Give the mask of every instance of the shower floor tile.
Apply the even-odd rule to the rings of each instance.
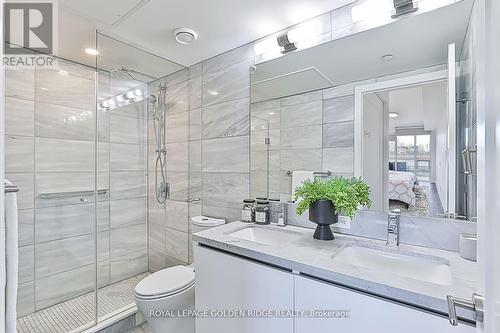
[[[18,318],[17,323],[18,333],[60,333],[77,332],[85,328],[93,326],[95,303],[94,292],[83,295],[33,313],[23,317]],[[134,303],[134,288],[139,281],[150,273],[144,273],[99,289],[98,296],[99,319],[101,320],[120,312]]]

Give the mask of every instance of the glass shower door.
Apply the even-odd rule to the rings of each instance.
[[[19,186],[18,201],[19,231],[19,280],[17,306],[18,314],[18,333],[32,332],[76,331],[93,326],[95,322],[96,284],[94,203],[95,175],[94,142],[95,122],[95,96],[94,68],[59,59],[57,68],[37,68],[33,70],[9,69],[6,74],[6,178]]]
[[[103,191],[109,188],[109,197],[102,197],[99,203],[99,214],[98,221],[99,235],[97,246],[99,255],[98,266],[98,321],[102,321],[127,309],[134,305],[134,286],[148,273],[147,237],[148,233],[147,212],[147,162],[146,147],[147,85],[141,80],[148,80],[140,75],[136,77],[120,58],[128,54],[127,45],[97,33],[97,75],[98,79],[97,100],[99,135],[97,146],[99,165],[97,176],[97,188]]]
[[[98,277],[97,308],[98,322],[135,307],[134,289],[137,283],[149,274],[150,268],[149,244],[151,237],[148,215],[148,182],[151,178],[148,173],[149,144],[148,139],[148,123],[151,100],[148,84],[169,73],[178,70],[180,66],[98,32],[96,41],[98,86],[96,99],[99,134],[97,145],[98,160],[97,187],[101,192],[109,188],[109,196],[99,196],[98,222],[99,234],[97,245],[99,255],[98,262]]]

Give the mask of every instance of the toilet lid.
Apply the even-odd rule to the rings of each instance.
[[[195,216],[191,218],[191,222],[195,225],[203,227],[212,227],[219,226],[225,224],[226,220],[224,219],[219,219],[203,216]]]
[[[176,266],[168,268],[156,272],[143,279],[136,285],[135,290],[136,294],[143,296],[159,296],[167,294],[170,294],[183,289],[193,283],[195,279],[195,274],[193,269],[185,266]]]

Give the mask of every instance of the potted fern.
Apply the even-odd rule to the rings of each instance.
[[[371,207],[370,193],[370,189],[368,185],[359,178],[354,178],[350,179],[341,177],[336,177],[326,180],[305,181],[302,186],[296,187],[294,195],[295,199],[298,203],[296,211],[298,215],[302,215],[306,210],[309,210],[309,219],[318,225],[316,229],[313,238],[321,240],[333,240],[334,238],[330,225],[334,224],[338,222],[338,214],[341,212],[352,219],[354,216],[359,206]]]

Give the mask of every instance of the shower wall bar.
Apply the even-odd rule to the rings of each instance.
[[[40,196],[41,199],[51,199],[67,197],[80,196],[86,196],[93,195],[94,193],[93,189],[88,191],[81,191],[63,192],[45,193],[41,193]],[[102,189],[97,191],[98,196],[99,195],[103,195],[108,193],[109,189]]]
[[[327,171],[325,172],[313,172],[313,175],[316,176],[326,176],[330,177],[332,174],[332,172],[331,171]],[[294,173],[292,171],[288,171],[285,173],[289,176],[290,176]]]

